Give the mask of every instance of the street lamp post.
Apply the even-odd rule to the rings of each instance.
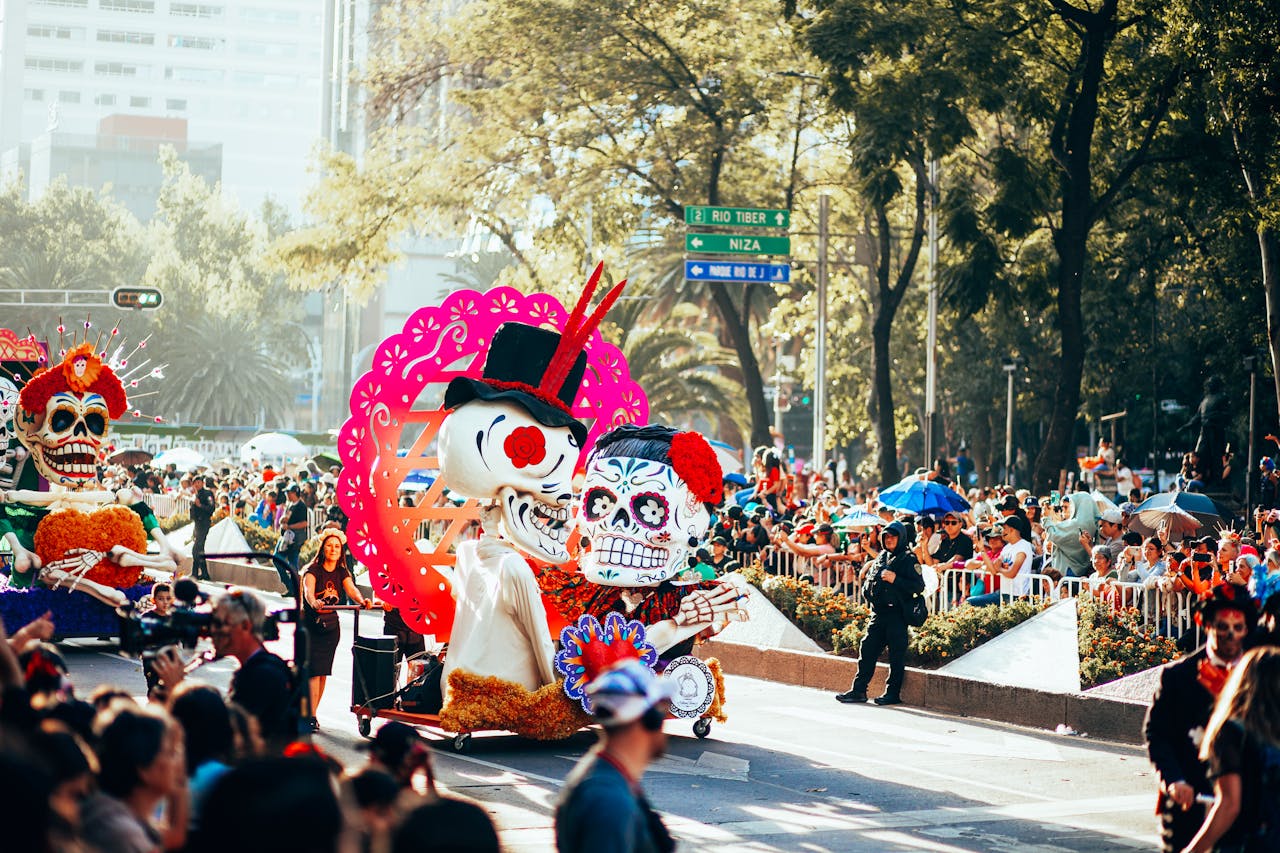
[[[1002,368],[1007,374],[1007,401],[1005,447],[1005,482],[1013,486],[1013,422],[1014,400],[1014,376],[1021,362],[1020,358],[1008,358],[1003,361]]]
[[[827,394],[826,379],[827,305],[827,279],[828,275],[827,258],[830,198],[828,194],[822,194],[819,199],[819,224],[816,302],[817,300],[815,369],[813,447],[814,470],[819,472],[826,461],[825,448],[825,425]]]
[[[1255,438],[1255,403],[1256,373],[1258,361],[1257,356],[1250,356],[1243,359],[1243,364],[1249,375],[1249,398],[1248,443],[1246,455],[1245,482],[1245,517],[1247,523],[1251,523],[1252,511],[1254,458]]]

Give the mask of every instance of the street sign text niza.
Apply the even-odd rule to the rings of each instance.
[[[790,241],[788,237],[777,237],[745,235],[697,233],[688,233],[686,237],[686,251],[700,253],[729,254],[790,255]]]
[[[790,215],[788,210],[700,206],[686,206],[685,211],[685,223],[693,225],[736,227],[788,228]]]

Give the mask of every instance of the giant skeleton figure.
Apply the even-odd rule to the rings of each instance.
[[[573,478],[588,429],[570,413],[585,371],[584,343],[626,284],[615,285],[588,318],[584,315],[599,275],[598,269],[561,333],[512,321],[498,328],[487,353],[481,378],[457,377],[450,382],[443,401],[450,413],[440,428],[438,450],[441,474],[451,491],[482,502],[480,539],[458,545],[452,588],[457,606],[442,678],[445,708],[452,702],[450,674],[457,670],[481,676],[495,676],[531,691],[558,682],[548,607],[530,560],[552,567],[568,563]],[[739,598],[738,590],[719,592],[715,599],[699,591],[681,613],[665,613],[658,629],[662,649],[709,626],[728,598]],[[653,577],[669,577],[683,567],[683,547],[706,532],[711,516],[699,503],[708,497],[687,498],[678,479],[668,472],[662,486],[653,486],[681,504],[677,514],[652,523],[665,527],[672,517],[699,517]],[[646,586],[654,583],[616,574],[617,586]],[[647,523],[655,519],[652,509],[640,518]],[[718,464],[714,484],[720,486]]]
[[[60,363],[36,372],[20,391],[13,426],[24,451],[9,459],[13,488],[0,494],[0,532],[14,553],[13,587],[29,587],[36,582],[82,590],[114,607],[128,602],[116,586],[121,578],[132,578],[135,584],[143,569],[173,571],[182,556],[167,542],[149,507],[130,488],[115,492],[92,490],[111,419],[121,417],[128,407],[122,382],[87,342],[69,350]],[[36,552],[43,533],[44,542],[59,541],[57,527],[95,534],[92,539],[43,557]],[[82,516],[117,503],[133,512],[89,515],[87,526]],[[145,553],[147,532],[160,545],[160,556]],[[139,550],[119,541],[106,541],[117,531]]]

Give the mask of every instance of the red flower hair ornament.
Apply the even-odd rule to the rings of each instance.
[[[706,504],[718,505],[723,499],[723,475],[719,460],[714,450],[702,435],[694,432],[681,432],[672,437],[670,451],[670,459],[673,470],[686,484],[697,499]]]

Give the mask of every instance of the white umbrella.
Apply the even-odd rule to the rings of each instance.
[[[309,454],[307,450],[295,437],[280,433],[268,432],[257,436],[242,446],[240,452],[240,459],[242,463],[248,463],[254,460],[273,459],[282,460],[287,457],[301,457]]]
[[[740,452],[727,443],[715,440],[708,441],[716,454],[721,466],[723,474],[738,473],[744,471],[744,465],[739,456]]]
[[[1099,514],[1109,509],[1119,510],[1119,506],[1107,496],[1099,490],[1096,489],[1090,492],[1090,497],[1094,500]]]
[[[180,471],[187,472],[197,469],[207,467],[207,461],[202,454],[192,449],[184,447],[176,447],[164,451],[152,459],[151,463],[152,467],[163,469],[172,464]]]
[[[834,528],[841,529],[865,528],[875,526],[883,526],[888,523],[880,517],[861,508],[855,508],[832,524]]]

